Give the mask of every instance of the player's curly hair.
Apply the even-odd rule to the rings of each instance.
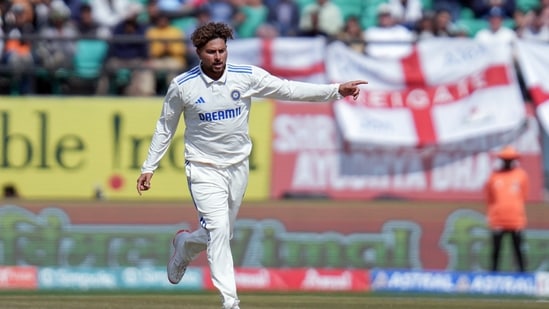
[[[199,49],[206,45],[210,41],[214,39],[220,38],[227,42],[228,39],[233,39],[233,30],[226,24],[218,22],[211,22],[197,28],[191,35],[191,40],[194,46]]]

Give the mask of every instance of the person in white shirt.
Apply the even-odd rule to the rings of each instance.
[[[411,30],[413,30],[418,21],[422,18],[423,14],[423,2],[420,0],[389,0],[388,3],[390,7],[392,13],[398,24],[400,24],[406,27]]]
[[[314,84],[281,79],[256,66],[227,63],[227,40],[233,38],[233,32],[230,26],[223,23],[211,22],[196,29],[190,37],[201,63],[172,80],[164,100],[161,113],[145,160],[136,187],[139,194],[150,189],[153,174],[171,142],[182,114],[186,126],[184,134],[186,175],[189,189],[199,217],[200,227],[194,231],[178,231],[173,239],[174,253],[167,266],[168,279],[173,284],[179,283],[189,263],[201,252],[206,250],[213,284],[219,291],[222,297],[223,308],[239,308],[230,242],[238,211],[242,202],[248,181],[250,155],[252,144],[248,131],[248,122],[252,97],[263,97],[289,101],[309,101],[328,102],[348,96],[358,97],[360,90],[359,86],[368,82],[360,80],[337,84]]]
[[[324,36],[334,37],[341,32],[344,26],[344,18],[340,8],[329,0],[317,0],[304,7],[300,17],[299,26],[300,35],[306,36],[309,35],[313,36],[318,35],[326,35]]]
[[[377,10],[377,25],[366,29],[363,33],[364,38],[366,42],[365,53],[371,57],[380,58],[397,58],[407,56],[412,50],[412,44],[415,40],[415,35],[413,32],[402,25],[398,24],[393,15],[391,7],[387,3],[382,3]]]
[[[487,17],[489,22],[489,27],[478,31],[475,36],[475,40],[485,44],[498,43],[511,44],[517,39],[517,35],[515,31],[503,25],[504,13],[499,7],[493,7],[489,12]]]

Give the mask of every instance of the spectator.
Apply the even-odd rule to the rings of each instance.
[[[423,4],[421,0],[388,0],[388,3],[391,9],[393,15],[396,20],[396,22],[412,30],[423,14]]]
[[[197,9],[195,17],[196,17],[195,22],[190,24],[187,28],[184,29],[185,39],[187,46],[192,45],[190,38],[187,34],[192,33],[199,27],[205,25],[210,22],[212,22],[212,18],[210,12],[211,6],[206,4],[207,5],[203,5]],[[187,61],[188,67],[193,67],[199,64],[199,59],[196,54],[197,53],[192,52],[192,53],[187,52]]]
[[[415,39],[414,33],[409,30],[405,27],[397,23],[393,17],[390,7],[386,4],[381,4],[377,10],[377,24],[374,26],[366,29],[363,36],[366,41],[366,47],[365,51],[367,55],[374,57],[379,57],[396,58],[405,56],[411,52],[412,43]]]
[[[210,10],[210,6],[206,4],[199,7],[195,12],[195,19],[193,23],[189,23],[189,25],[185,28],[183,30],[188,42],[190,42],[190,39],[187,34],[192,33],[193,33],[195,29],[212,21],[212,16]]]
[[[434,15],[433,13],[429,11],[424,14],[416,24],[415,28],[414,29],[416,38],[419,40],[427,39],[435,37]]]
[[[515,32],[518,38],[522,38],[524,32],[531,22],[532,18],[530,16],[530,12],[526,12],[520,9],[517,9],[513,15],[514,26],[513,29]]]
[[[453,23],[457,22],[460,18],[461,13],[463,8],[469,6],[469,0],[433,0],[433,4],[433,8],[432,8],[435,12],[443,10],[448,12],[450,14],[450,18]],[[471,1],[476,1],[478,0],[470,0]],[[480,0],[479,1],[484,1]]]
[[[347,18],[344,26],[343,31],[338,34],[337,39],[341,41],[354,50],[359,53],[364,53],[365,46],[365,42],[363,36],[363,30],[361,26],[360,22],[357,16],[352,15]]]
[[[105,39],[111,37],[111,30],[104,26],[99,25],[93,18],[92,8],[89,4],[85,3],[80,6],[79,15],[77,19],[77,25],[76,25],[79,35],[79,36],[89,38],[101,38]]]
[[[210,14],[212,21],[217,22],[221,22],[230,25],[232,28],[234,17],[238,10],[237,3],[233,2],[235,0],[210,0],[207,4]]]
[[[35,16],[35,12],[34,8],[33,3],[34,0],[11,0],[10,3],[11,3],[10,10],[12,9],[20,14],[19,18],[21,19],[22,23],[28,24],[32,24],[33,28],[34,26]]]
[[[491,267],[491,271],[498,271],[501,245],[503,237],[507,235],[511,236],[514,251],[519,272],[525,272],[525,260],[522,251],[522,245],[523,237],[522,232],[525,227],[527,220],[525,210],[525,205],[528,194],[529,186],[528,174],[515,162],[519,159],[519,155],[514,148],[510,146],[506,146],[498,153],[498,157],[501,161],[502,165],[500,169],[493,171],[485,185],[488,224],[492,235],[492,244]]]
[[[329,0],[316,0],[316,2],[310,4],[305,7],[302,12],[300,18],[299,30],[301,35],[309,36],[313,35],[323,35],[332,37],[336,37],[343,29],[344,21],[342,13],[338,6],[333,3]]]
[[[245,0],[243,5],[239,6],[239,7],[234,20],[237,32],[239,38],[250,38],[256,36],[258,30],[267,20],[268,12],[268,8],[264,5],[262,0]]]
[[[168,16],[161,12],[153,21],[153,25],[146,30],[146,37],[149,41],[150,68],[154,70],[156,78],[163,77],[162,81],[165,85],[169,85],[170,81],[177,75],[181,73],[187,66],[186,55],[185,35],[181,30],[171,25]],[[156,93],[159,94],[158,90]]]
[[[40,32],[41,39],[36,42],[36,49],[35,51],[38,63],[47,70],[47,74],[39,75],[40,81],[36,83],[36,92],[52,93],[54,91],[52,82],[56,81],[58,73],[68,72],[72,67],[75,50],[75,41],[79,35],[76,27],[70,19],[70,9],[61,1],[54,1],[48,9],[48,15],[49,21],[47,25],[43,26]]]
[[[510,44],[517,38],[517,34],[511,29],[504,26],[503,25],[504,12],[499,7],[495,7],[490,10],[487,17],[489,22],[489,28],[479,30],[476,34],[475,39],[483,43],[487,44],[491,44],[497,42],[501,42],[506,44]]]
[[[451,13],[446,9],[439,9],[435,14],[433,18],[434,34],[437,37],[454,37],[459,36],[459,30],[457,27],[452,21]]]
[[[294,0],[288,0],[272,1],[273,0],[266,2],[269,12],[267,19],[267,22],[272,25],[276,28],[280,36],[288,37],[289,36],[297,36],[299,32],[299,26],[300,14],[299,7]]]
[[[55,1],[49,9],[48,15],[49,21],[47,25],[43,27],[40,32],[41,40],[37,42],[36,52],[38,59],[42,66],[49,70],[54,71],[60,68],[67,68],[70,66],[75,49],[75,40],[79,34],[76,27],[70,20],[70,9],[61,1]]]
[[[525,28],[521,34],[523,39],[542,41],[549,42],[549,6],[545,7],[539,7],[534,10],[534,14],[532,22]]]
[[[5,16],[5,30],[6,28],[4,53],[2,63],[6,64],[11,74],[12,91],[22,94],[31,94],[34,90],[33,80],[34,60],[32,52],[32,42],[26,37],[31,36],[34,32],[32,21],[28,18],[34,14],[26,12],[33,7],[20,3],[16,3],[11,6]]]
[[[473,10],[475,18],[485,18],[491,15],[490,11],[491,12],[493,8],[498,8],[501,12],[501,18],[512,18],[514,13],[516,9],[516,0],[477,0],[475,1],[471,1],[471,9]]]
[[[80,10],[81,6],[85,4],[88,5],[88,1],[86,0],[64,0],[64,1],[69,8],[71,13],[71,19],[75,21],[77,23],[80,15]]]
[[[89,3],[92,8],[93,18],[100,26],[104,26],[112,30],[115,26],[120,24],[124,20],[128,13],[128,9],[132,4],[132,0],[89,0]]]
[[[137,19],[141,9],[141,5],[135,4],[126,9],[128,12],[126,18],[118,25],[113,29],[113,39],[110,44],[105,67],[99,81],[97,93],[104,96],[110,92],[119,93],[131,96],[149,96],[155,94],[154,74],[149,67],[149,63],[148,46],[145,35],[146,27],[140,24]],[[128,79],[127,82],[115,82],[120,79],[123,80]]]
[[[5,41],[3,27],[3,14],[0,6],[0,64],[2,63]]]

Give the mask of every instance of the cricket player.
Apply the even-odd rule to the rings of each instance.
[[[227,40],[233,38],[232,30],[227,24],[211,22],[198,28],[190,36],[201,64],[172,79],[164,100],[160,117],[157,122],[148,153],[137,182],[137,190],[139,194],[150,189],[153,173],[170,145],[182,113],[186,126],[184,134],[186,175],[189,189],[198,214],[200,227],[192,232],[182,230],[177,232],[173,239],[174,252],[167,266],[168,279],[173,284],[179,283],[189,263],[201,252],[206,250],[213,284],[221,294],[223,308],[239,308],[239,299],[237,293],[230,242],[236,218],[247,186],[249,171],[249,157],[252,145],[248,130],[248,122],[252,97],[262,97],[292,101],[311,101],[328,102],[348,96],[359,97],[359,86],[368,82],[360,80],[337,84],[324,85],[283,80],[256,66],[227,63]]]

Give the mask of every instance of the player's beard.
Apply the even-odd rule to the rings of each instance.
[[[223,72],[225,68],[225,66],[224,62],[214,62],[211,67],[211,68],[213,72],[218,74]]]
[[[223,74],[225,67],[225,66],[224,62],[215,62],[210,65],[206,66],[205,66],[203,62],[202,67],[202,69],[209,77],[213,79],[217,79],[221,77]]]

